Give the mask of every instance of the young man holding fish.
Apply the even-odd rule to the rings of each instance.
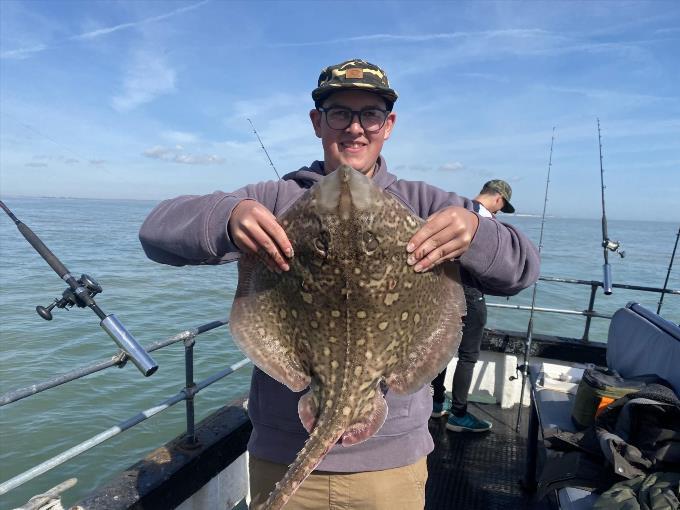
[[[427,222],[407,241],[405,258],[415,272],[424,272],[455,259],[460,263],[462,281],[492,295],[511,295],[531,285],[538,278],[539,262],[536,247],[514,228],[475,214],[472,201],[421,182],[403,181],[390,174],[380,151],[394,128],[397,116],[392,110],[397,97],[382,68],[361,60],[352,60],[323,69],[312,95],[316,106],[309,114],[315,134],[321,140],[325,159],[286,175],[279,181],[253,184],[231,193],[218,192],[205,196],[182,196],[159,204],[143,224],[139,237],[149,258],[169,265],[217,264],[236,260],[241,253],[256,255],[273,273],[289,272],[296,253],[282,225],[277,221],[306,191],[342,165],[348,165],[371,179],[372,183]],[[409,396],[387,391],[385,398],[389,410],[384,424],[368,440],[352,446],[335,445],[294,493],[285,507],[291,509],[351,508],[362,509],[421,509],[424,505],[424,490],[427,477],[426,456],[434,448],[427,424],[433,404],[426,384]],[[282,479],[309,436],[298,415],[298,403],[303,393],[296,393],[255,367],[253,374],[248,410],[254,428],[248,447],[250,455],[251,508],[261,509],[275,483]]]

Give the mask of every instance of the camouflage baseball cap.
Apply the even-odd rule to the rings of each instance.
[[[515,208],[511,205],[510,201],[512,194],[512,190],[510,185],[506,182],[502,180],[498,179],[494,179],[489,181],[484,184],[483,189],[487,189],[492,190],[500,194],[504,198],[505,204],[501,211],[505,213],[515,213]]]
[[[386,100],[388,109],[391,109],[398,96],[395,90],[390,87],[386,73],[379,67],[360,59],[354,59],[324,68],[318,78],[318,86],[312,92],[312,97],[317,106],[332,93],[344,89],[356,89],[368,91],[378,94]]]

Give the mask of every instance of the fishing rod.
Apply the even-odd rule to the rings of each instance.
[[[250,118],[247,118],[247,119],[251,126],[260,144],[268,159],[270,164],[274,170],[276,174],[279,179],[281,178],[270,157],[261,139],[252,122]]]
[[[668,268],[667,273],[664,284],[661,294],[656,313],[660,315],[660,312],[670,276],[678,244],[678,240],[680,237],[680,227],[679,227],[671,257]]]
[[[531,306],[524,351],[523,362],[521,366],[517,367],[521,372],[522,380],[520,398],[520,403],[517,416],[516,427],[516,431],[519,431],[521,420],[521,416],[527,377],[528,377],[528,371],[530,351],[532,342],[533,328],[533,320],[538,281],[536,281],[533,286]],[[540,256],[543,246],[543,236],[548,197],[549,186],[555,133],[555,127],[553,127],[551,141],[548,168],[545,191],[538,250]],[[510,379],[513,380],[518,378],[516,376]]]
[[[95,303],[94,296],[103,291],[101,285],[93,278],[86,274],[82,274],[79,280],[75,278],[57,257],[29,227],[20,221],[4,203],[0,200],[0,206],[15,224],[22,235],[55,272],[69,285],[60,299],[56,299],[47,307],[37,306],[36,310],[39,316],[48,321],[53,319],[52,308],[70,309],[73,305],[81,308],[88,307],[101,319],[100,325],[144,376],[150,376],[158,369],[158,365],[113,314],[108,315]]]
[[[625,257],[625,251],[619,251],[621,246],[619,242],[608,238],[607,223],[605,208],[605,191],[603,166],[602,145],[601,140],[600,121],[597,117],[598,136],[600,165],[601,187],[602,211],[602,244],[604,256],[604,264],[603,269],[604,273],[603,284],[603,288],[605,295],[612,295],[612,275],[608,257],[608,251],[618,253],[621,258]]]

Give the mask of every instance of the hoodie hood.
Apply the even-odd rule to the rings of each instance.
[[[288,173],[282,177],[282,180],[291,180],[296,181],[302,188],[309,188],[315,183],[325,176],[325,169],[324,162],[316,160],[308,167],[303,167],[293,172]],[[388,172],[386,163],[384,158],[380,156],[377,161],[377,168],[372,178],[373,182],[381,189],[385,189],[397,180],[396,176]]]

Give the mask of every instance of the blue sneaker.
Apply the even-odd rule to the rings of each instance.
[[[467,412],[463,417],[458,417],[451,413],[447,421],[446,428],[449,430],[457,432],[484,432],[490,430],[493,424],[485,420],[481,420],[472,415],[471,413]]]
[[[445,403],[441,403],[435,402],[433,400],[433,404],[432,409],[431,418],[439,418],[444,415],[449,414],[449,410],[444,408],[445,407]]]

